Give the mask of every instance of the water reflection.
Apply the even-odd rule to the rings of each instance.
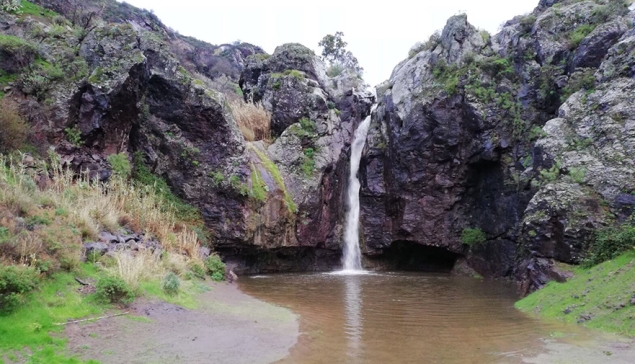
[[[359,275],[325,274],[272,275],[265,279],[244,278],[238,282],[244,292],[269,302],[287,307],[299,314],[302,334],[289,356],[279,363],[305,364],[394,363],[470,363],[477,364],[506,363],[523,363],[525,358],[538,354],[543,350],[543,339],[551,337],[553,332],[562,333],[571,332],[570,328],[557,324],[542,323],[519,312],[513,306],[518,297],[514,286],[505,282],[491,281],[437,274],[392,274]]]
[[[361,351],[360,347],[362,338],[363,328],[363,322],[362,311],[363,305],[361,293],[361,277],[357,276],[347,276],[345,279],[345,287],[344,298],[346,318],[346,324],[345,329],[348,341],[348,350],[347,355],[354,363],[361,362]]]

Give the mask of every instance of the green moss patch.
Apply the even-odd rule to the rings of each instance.
[[[283,191],[285,198],[285,202],[290,213],[294,213],[297,212],[297,207],[294,202],[291,196],[288,192],[283,178],[280,171],[276,165],[271,161],[265,153],[261,151],[254,147],[250,147],[258,156],[262,164],[265,168],[272,176],[276,182],[279,188]]]

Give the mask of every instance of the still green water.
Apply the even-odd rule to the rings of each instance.
[[[513,305],[519,298],[514,285],[508,282],[435,274],[382,273],[368,275],[346,276],[323,274],[266,275],[240,278],[239,286],[244,292],[262,300],[288,308],[300,315],[301,337],[283,363],[556,363],[620,363],[621,354],[631,358],[630,346],[615,355],[607,350],[614,342],[598,341],[595,334],[572,325],[555,322],[545,322],[516,310]]]

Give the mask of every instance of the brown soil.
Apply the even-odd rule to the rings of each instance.
[[[130,315],[110,318],[87,324],[71,324],[66,329],[70,350],[82,358],[98,360],[104,364],[136,363],[271,363],[287,356],[291,347],[296,343],[299,332],[297,317],[288,310],[268,304],[241,293],[236,286],[227,284],[215,284],[211,291],[200,295],[201,307],[193,311],[161,301],[140,300],[130,308]]]

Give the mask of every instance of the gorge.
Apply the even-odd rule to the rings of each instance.
[[[415,355],[428,361],[542,362],[587,352],[566,340],[594,336],[567,325],[544,323],[513,308],[515,300],[538,291],[518,305],[524,310],[629,336],[635,335],[635,289],[630,282],[635,242],[635,11],[631,0],[539,0],[535,10],[503,23],[496,35],[477,28],[461,13],[450,18],[443,29],[410,49],[386,81],[371,89],[353,55],[344,51],[346,66],[297,43],[282,44],[271,54],[248,42],[214,45],[180,34],[167,26],[151,12],[113,0],[0,0],[0,241],[0,337],[37,337],[27,344],[0,343],[0,363],[23,348],[48,356],[41,345],[67,345],[49,339],[67,320],[130,305],[136,296],[170,302],[174,306],[143,302],[130,310],[146,318],[160,311],[181,316],[183,306],[194,312],[197,294],[213,300],[205,279],[238,281],[237,288],[265,302],[256,303],[227,288],[217,289],[233,298],[203,307],[226,323],[238,317],[243,332],[249,333],[251,321],[270,324],[273,328],[258,326],[258,337],[278,336],[276,347],[285,352],[298,331],[302,337],[286,362],[319,362],[330,354],[343,362],[388,362],[381,352],[402,344],[410,349],[390,358],[405,361]],[[627,361],[632,349],[612,350],[610,339],[598,346]],[[440,339],[419,347],[428,329],[440,334]],[[467,343],[448,360],[457,336]],[[91,300],[107,291],[117,293],[98,305]],[[564,351],[546,349],[543,340],[565,345]],[[50,317],[65,304],[78,306]],[[562,306],[540,293],[561,297]],[[12,335],[15,326],[29,334]],[[556,356],[537,360],[547,350]],[[83,341],[90,333],[77,329]],[[45,304],[38,310],[24,304]],[[77,356],[83,345],[73,343]],[[477,329],[490,325],[487,335]]]

